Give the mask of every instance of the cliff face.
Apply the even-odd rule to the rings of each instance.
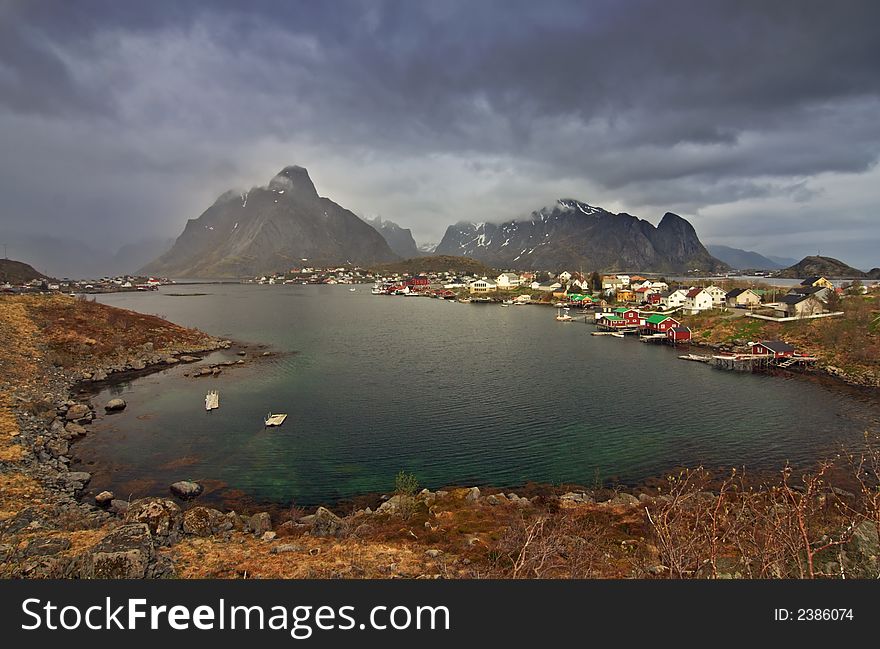
[[[374,228],[385,240],[388,245],[395,254],[404,259],[410,259],[425,254],[416,244],[410,229],[401,227],[398,224],[388,220],[383,220],[380,216],[373,219],[364,219],[364,221]]]
[[[350,263],[367,264],[390,261],[397,258],[379,233],[352,213],[329,199],[319,196],[305,168],[292,165],[282,170],[264,187],[256,187],[247,192],[226,192],[198,218],[190,220],[171,250],[143,268],[141,273],[177,277],[230,277],[251,276],[303,265],[320,265]]]
[[[648,222],[625,213],[617,214],[571,199],[560,199],[555,205],[537,210],[524,220],[514,220],[499,224],[461,222],[448,228],[435,254],[469,256],[496,267],[535,269],[579,268],[605,270],[632,270],[666,272],[685,272],[691,270],[714,271],[724,269],[725,264],[711,256],[702,244],[688,221],[672,213],[667,213],[656,228]]]

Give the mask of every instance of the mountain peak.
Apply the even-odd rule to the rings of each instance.
[[[269,189],[275,189],[279,188],[288,189],[294,192],[317,197],[317,192],[306,168],[296,165],[285,166],[278,174],[272,178],[269,184]]]
[[[695,232],[695,231],[691,223],[682,217],[672,212],[666,212],[657,226],[658,230],[669,230],[679,232]]]

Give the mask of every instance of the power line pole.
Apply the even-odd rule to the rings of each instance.
[[[4,258],[8,260],[8,244],[3,243],[4,249]]]

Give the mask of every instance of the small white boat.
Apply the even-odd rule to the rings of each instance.
[[[279,426],[283,424],[286,419],[287,414],[272,414],[270,411],[267,415],[264,421],[265,427],[270,427]]]
[[[621,338],[625,338],[625,336],[623,333],[619,332],[612,332],[611,335],[615,337]]]
[[[571,322],[573,317],[567,314],[568,313],[563,313],[561,309],[557,311],[556,318],[555,316],[556,321],[565,322]]]
[[[356,290],[356,288],[350,288],[349,291],[351,292],[355,292]]]
[[[206,411],[210,412],[211,410],[219,408],[219,392],[212,390],[206,394],[205,401],[205,407]]]

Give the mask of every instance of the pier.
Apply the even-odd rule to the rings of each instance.
[[[756,371],[774,367],[786,369],[804,368],[819,360],[815,357],[805,356],[786,356],[777,358],[768,354],[721,354],[710,357],[713,367],[720,369],[743,371]]]

